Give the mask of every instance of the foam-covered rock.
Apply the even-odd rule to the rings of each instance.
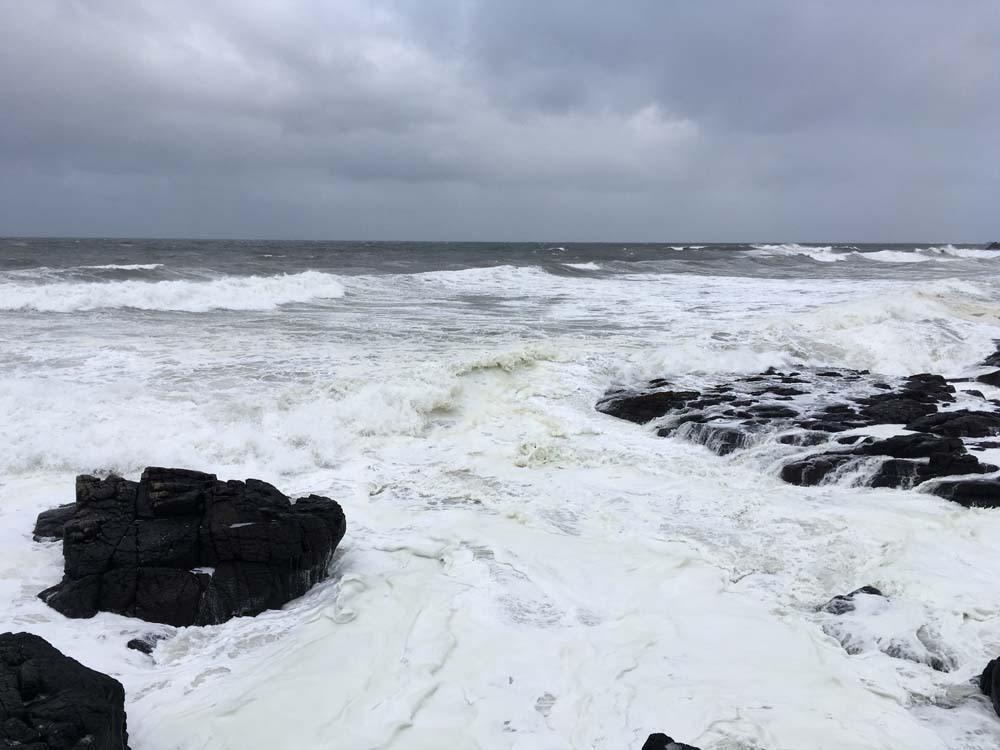
[[[335,500],[313,495],[294,502],[271,485],[258,480],[220,481],[213,475],[189,470],[149,467],[138,483],[114,476],[103,479],[81,474],[76,480],[76,499],[71,515],[65,507],[41,514],[35,530],[37,536],[63,538],[64,581],[38,594],[48,604],[68,617],[91,617],[101,610],[177,626],[211,624],[280,607],[326,577],[334,550],[347,530],[344,514]]]
[[[25,750],[128,750],[128,739],[124,706],[125,693],[122,685],[111,677],[88,668],[60,652],[43,639],[32,633],[0,633],[0,746]]]

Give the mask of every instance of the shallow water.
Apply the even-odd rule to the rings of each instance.
[[[1000,722],[970,681],[1000,649],[1000,514],[961,508],[921,492],[785,485],[777,479],[774,449],[764,446],[724,458],[593,410],[604,389],[663,375],[694,386],[774,366],[852,366],[891,376],[915,372],[970,373],[1000,335],[1000,253],[974,247],[773,245],[686,246],[316,243],[8,239],[0,248],[0,593],[5,629],[29,630],[125,684],[132,749],[293,747],[302,748],[637,748],[650,731],[662,731],[703,748],[996,748]],[[70,499],[76,473],[113,471],[135,479],[145,465],[183,465],[231,478],[260,477],[289,493],[327,493],[344,505],[349,525],[331,580],[279,611],[211,627],[174,630],[112,615],[67,621],[34,597],[61,577],[60,546],[30,541],[37,512]],[[815,606],[867,583],[890,595],[892,611],[860,611],[850,621],[850,655]],[[897,641],[949,659],[950,672],[885,653]],[[169,634],[151,658],[123,647],[128,638],[152,630]]]

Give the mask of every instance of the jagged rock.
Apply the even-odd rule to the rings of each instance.
[[[124,705],[124,689],[120,683],[108,676],[90,669],[60,652],[39,636],[23,633],[0,633],[0,746],[25,750],[129,750]]]
[[[40,541],[44,539],[63,539],[63,526],[74,516],[76,509],[75,503],[68,503],[43,512],[37,517],[34,532],[34,541]]]
[[[802,460],[789,463],[783,466],[780,475],[783,481],[800,486],[814,486],[819,484],[833,471],[856,459],[852,454],[832,452],[814,455]]]
[[[979,438],[1000,435],[1000,414],[994,412],[962,410],[946,411],[921,417],[906,424],[906,429],[951,437],[964,437]]]
[[[857,446],[853,451],[857,455],[873,456],[882,455],[898,458],[926,458],[938,453],[964,453],[965,449],[961,440],[928,434],[917,433],[893,436],[885,439],[867,442]]]
[[[696,399],[700,394],[695,391],[661,391],[651,393],[613,397],[598,404],[598,410],[615,417],[641,424],[649,422],[685,405],[689,401]]]
[[[860,411],[860,415],[870,424],[905,424],[924,416],[936,412],[937,407],[933,404],[890,393],[883,396],[870,397]]]
[[[990,697],[995,712],[1000,716],[1000,658],[990,660],[979,679],[979,686],[981,690],[986,696]]]
[[[855,597],[860,594],[882,597],[886,596],[880,590],[873,586],[869,585],[865,585],[848,593],[849,594],[835,596],[826,603],[817,608],[820,611],[836,615],[841,615],[855,610]]]
[[[654,733],[649,736],[643,745],[641,750],[700,750],[687,744],[676,742],[673,738],[661,733]]]
[[[1000,347],[998,347],[997,351],[992,354],[985,359],[981,364],[984,366],[1000,367]]]
[[[149,467],[138,483],[113,476],[103,479],[82,475],[77,478],[74,515],[62,525],[65,576],[62,582],[38,594],[45,602],[68,617],[88,617],[106,611],[176,626],[215,624],[239,615],[255,615],[267,609],[276,608],[301,595],[326,576],[332,555],[347,529],[341,506],[327,498],[313,495],[293,503],[273,486],[258,480],[219,482],[215,476],[194,471]],[[52,529],[52,514],[35,529]]]
[[[971,479],[940,482],[929,490],[934,494],[967,507],[995,508],[1000,507],[1000,481],[993,479]]]
[[[988,385],[996,387],[1000,387],[1000,369],[991,373],[988,373],[977,377],[975,381],[985,383]]]

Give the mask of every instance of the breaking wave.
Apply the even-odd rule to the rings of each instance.
[[[0,310],[15,311],[67,312],[122,308],[130,309],[190,312],[203,312],[213,310],[271,310],[286,304],[338,298],[344,296],[344,288],[337,276],[312,271],[292,275],[231,277],[205,281],[132,281],[89,283],[62,282],[30,285],[6,283],[0,285]]]

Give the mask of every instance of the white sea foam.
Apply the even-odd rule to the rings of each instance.
[[[568,263],[562,264],[568,267],[583,270],[599,270],[602,268],[599,264],[592,262],[586,262],[584,263]]]
[[[214,310],[270,310],[284,304],[299,303],[343,297],[344,288],[338,276],[310,271],[292,275],[268,276],[227,277],[208,281],[173,280],[152,282],[142,281],[103,282],[99,283],[65,282],[42,284],[0,283],[0,310],[26,310],[46,312],[66,312],[121,308],[170,311],[199,312]]]

